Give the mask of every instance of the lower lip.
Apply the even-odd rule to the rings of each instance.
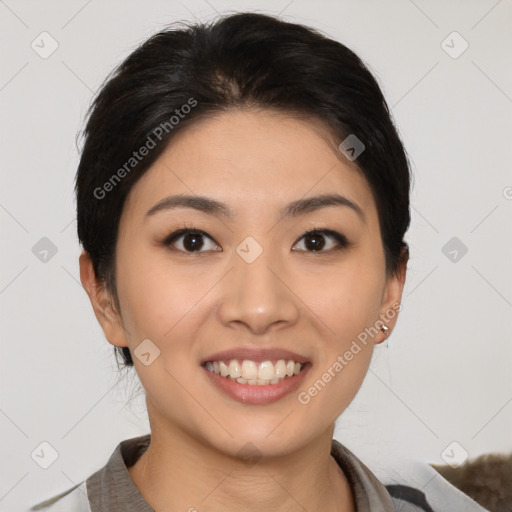
[[[311,366],[309,362],[300,373],[291,377],[288,377],[275,384],[261,385],[255,385],[241,384],[236,381],[222,376],[210,371],[204,367],[202,367],[211,381],[222,391],[232,398],[240,402],[247,404],[265,404],[277,401],[288,395],[297,389]]]

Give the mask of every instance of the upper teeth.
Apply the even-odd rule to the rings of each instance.
[[[243,360],[241,366],[238,360],[233,359],[229,361],[215,361],[206,363],[206,368],[211,371],[224,377],[235,379],[240,383],[257,384],[273,384],[278,382],[285,377],[289,377],[299,374],[304,364],[294,362],[293,360],[278,360],[275,365],[270,360],[259,363],[249,360]]]

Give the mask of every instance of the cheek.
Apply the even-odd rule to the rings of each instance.
[[[351,339],[368,326],[373,324],[378,317],[382,291],[382,281],[381,277],[374,268],[356,262],[354,265],[348,265],[331,272],[328,279],[324,279],[321,285],[314,288],[314,293],[309,293],[308,304],[317,316],[321,318],[333,337],[341,342]]]
[[[357,343],[357,346],[350,342],[338,344],[338,348],[330,351],[323,364],[319,364],[297,396],[299,406],[314,423],[329,424],[335,421],[338,416],[343,413],[353,400],[365,379],[371,359],[373,349],[371,344]]]
[[[172,268],[170,263],[165,261],[165,256],[153,248],[147,249],[135,249],[126,257],[127,252],[119,252],[120,256],[118,262],[118,278],[120,298],[127,319],[137,335],[160,340],[170,334],[194,307],[200,298],[208,289],[208,279],[203,279],[194,275],[188,271]]]
[[[378,273],[379,267],[363,259],[354,258],[350,263],[331,273],[329,280],[325,280],[310,299],[309,305],[317,317],[321,317],[324,340],[323,349],[318,353],[319,359],[317,367],[309,380],[305,400],[315,400],[313,407],[326,408],[334,417],[350,403],[360,387],[368,370],[374,347],[372,335],[377,331],[370,329],[378,318],[382,285],[382,276]]]

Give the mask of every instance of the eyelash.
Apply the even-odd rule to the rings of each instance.
[[[302,250],[298,252],[308,252],[313,254],[328,253],[341,250],[347,248],[350,244],[344,235],[335,231],[325,228],[315,228],[304,233],[294,245],[308,235],[325,236],[333,238],[338,244],[338,246],[327,250],[312,251],[306,250]],[[201,235],[213,241],[213,239],[205,232],[190,225],[182,229],[175,231],[167,236],[161,243],[169,248],[178,239],[187,234]],[[186,251],[179,249],[171,248],[171,250],[184,253],[190,255],[200,254],[203,252],[211,252],[209,251]]]

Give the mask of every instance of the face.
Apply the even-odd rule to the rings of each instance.
[[[322,125],[266,111],[235,111],[198,122],[177,135],[167,149],[129,193],[120,222],[116,256],[116,280],[121,309],[119,315],[100,313],[99,301],[90,293],[99,320],[110,343],[130,347],[136,370],[145,390],[151,428],[198,440],[227,454],[234,455],[249,441],[263,454],[281,455],[295,451],[329,431],[359,390],[370,362],[374,345],[384,339],[378,316],[392,329],[396,321],[405,276],[386,278],[384,255],[376,207],[366,180],[352,162],[339,160],[327,142]],[[178,195],[214,200],[179,205],[166,199]],[[337,194],[342,202],[303,202],[313,197]],[[82,259],[82,283],[91,290],[87,280],[86,259]],[[229,377],[215,374],[228,368]],[[246,376],[247,383],[234,380]],[[289,377],[289,370],[300,373]]]

